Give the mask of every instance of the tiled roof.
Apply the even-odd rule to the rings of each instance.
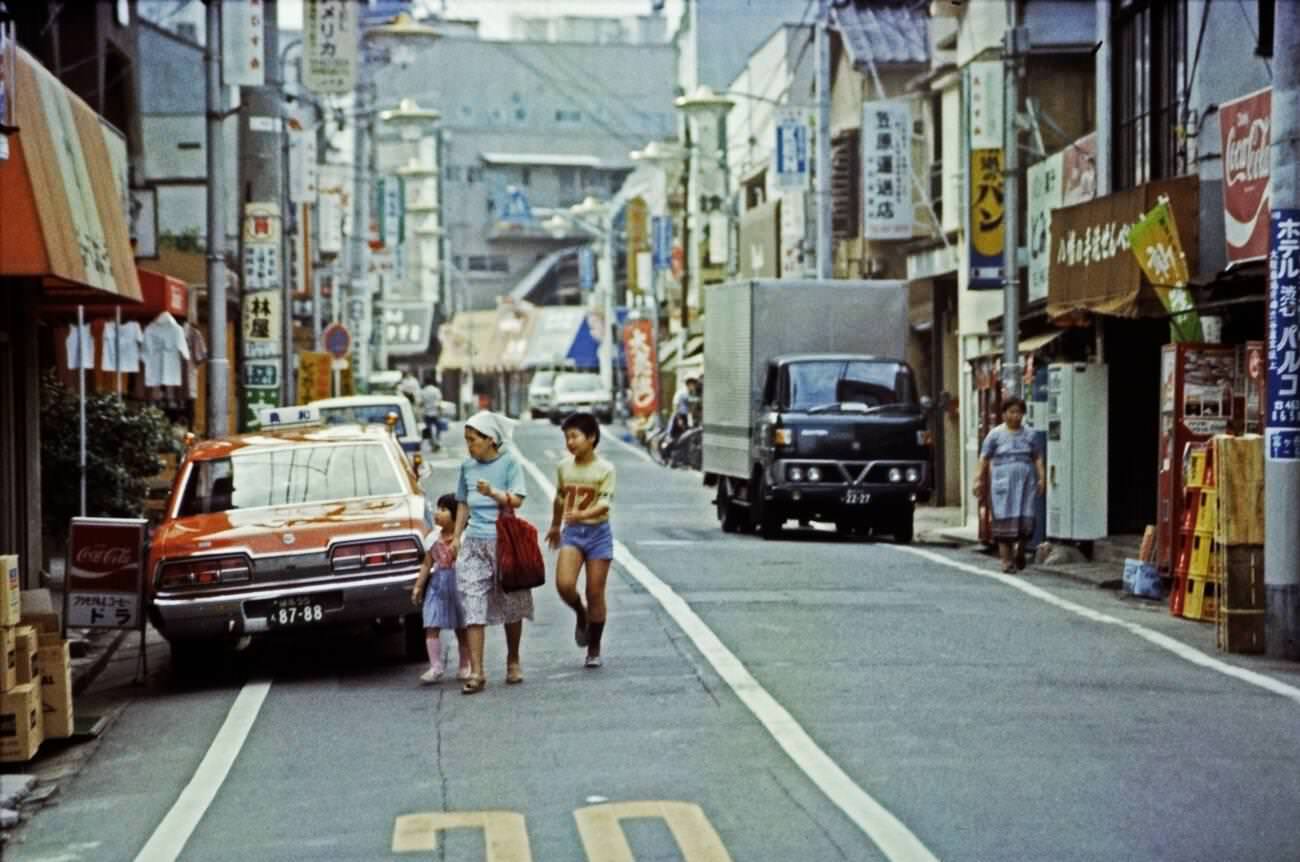
[[[845,47],[855,68],[865,72],[872,61],[878,66],[894,64],[920,64],[928,62],[927,22],[924,11],[914,2],[902,4],[885,0],[837,0],[831,7],[832,23],[842,36]]]

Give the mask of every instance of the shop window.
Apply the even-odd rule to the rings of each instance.
[[[1187,0],[1123,0],[1117,7],[1111,26],[1114,64],[1114,188],[1119,190],[1136,187],[1154,180],[1177,176],[1187,171],[1185,148],[1180,145],[1177,132],[1183,110],[1187,80]]]

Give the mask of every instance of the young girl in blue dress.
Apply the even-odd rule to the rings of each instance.
[[[455,565],[456,555],[452,542],[457,502],[453,494],[445,494],[438,499],[433,520],[438,532],[431,531],[427,539],[427,557],[412,591],[412,603],[421,606],[430,667],[419,677],[422,684],[432,684],[440,680],[445,672],[440,643],[441,629],[454,629],[458,644],[459,666],[457,678],[463,680],[468,678],[470,671],[468,640],[457,586]]]

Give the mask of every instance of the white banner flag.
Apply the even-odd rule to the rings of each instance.
[[[1027,239],[1029,256],[1027,298],[1029,302],[1047,297],[1050,265],[1050,228],[1052,211],[1063,206],[1063,175],[1064,153],[1058,152],[1029,167],[1027,174],[1028,196],[1028,220]]]
[[[266,55],[264,38],[265,10],[262,0],[241,0],[241,3],[222,3],[222,53],[222,81],[229,86],[260,87],[265,85],[265,71]]]
[[[343,94],[353,92],[357,72],[358,42],[357,9],[359,5],[349,0],[308,0],[303,7],[304,56],[303,71],[303,83],[311,91],[326,94]]]
[[[911,187],[911,116],[909,103],[902,100],[866,102],[863,107],[862,139],[863,211],[863,236],[869,240],[889,240],[912,239],[914,218]]]

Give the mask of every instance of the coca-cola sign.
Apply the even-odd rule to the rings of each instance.
[[[146,521],[138,519],[97,518],[74,518],[70,524],[65,589],[65,617],[71,627],[138,628],[141,623],[140,605],[143,589],[143,556]]]
[[[1228,262],[1232,263],[1265,258],[1268,252],[1271,89],[1264,89],[1220,106],[1219,113],[1224,177],[1223,184],[1225,232]]]

